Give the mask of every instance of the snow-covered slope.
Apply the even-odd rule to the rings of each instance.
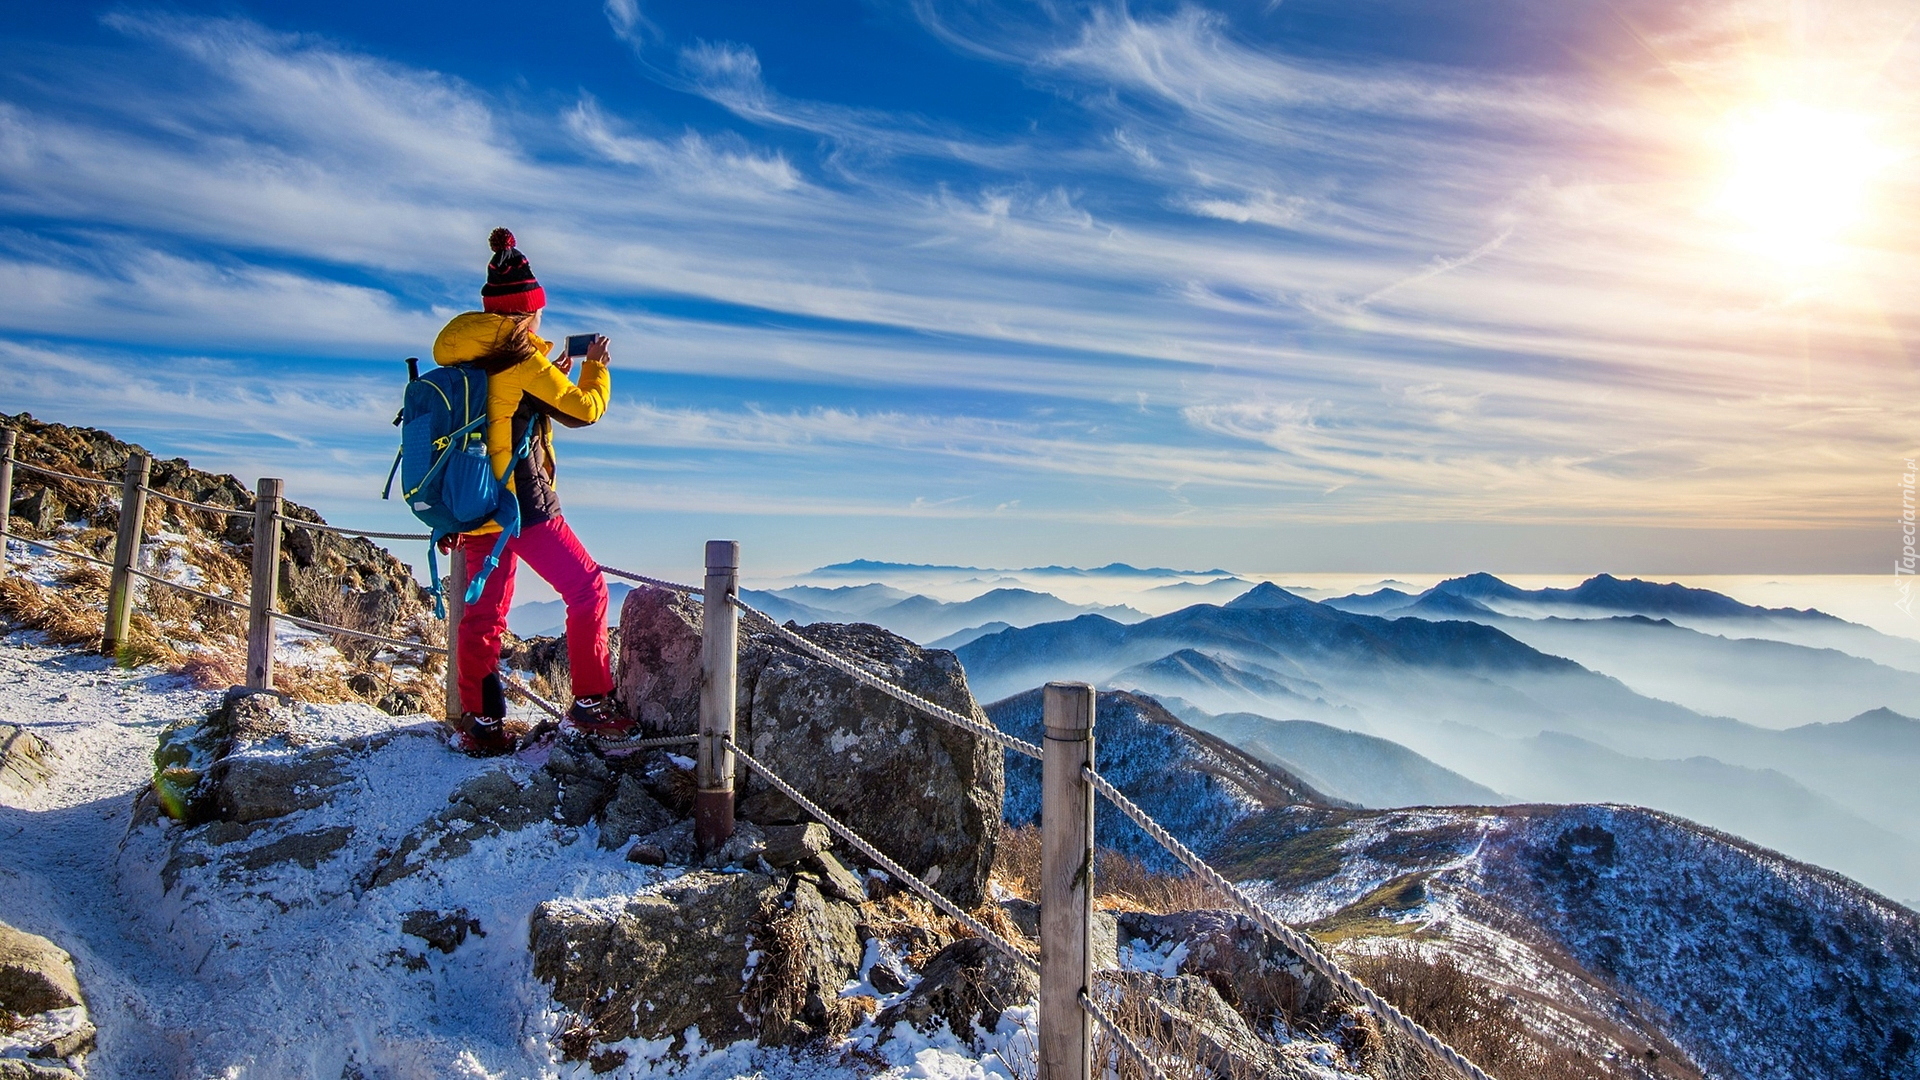
[[[1217,844],[1215,861],[1235,877],[1265,879],[1268,903],[1349,951],[1366,952],[1394,939],[1454,955],[1475,974],[1507,986],[1541,1025],[1575,1033],[1595,1046],[1628,1046],[1663,1030],[1707,1075],[1745,1080],[1863,1080],[1920,1075],[1913,1002],[1920,993],[1920,916],[1841,877],[1672,816],[1628,806],[1589,806],[1360,812],[1298,808],[1249,816]]]
[[[1152,699],[1127,692],[1099,692],[1096,703],[1095,766],[1152,816],[1203,853],[1235,823],[1264,808],[1297,804],[1342,805],[1281,768],[1267,764],[1224,741],[1186,725]],[[1107,802],[1097,805],[1095,831],[1101,845],[1113,847],[1157,868],[1171,870],[1177,866],[1154,841]],[[1008,755],[1005,812],[1007,822],[1021,826],[1038,820],[1040,809],[1040,763],[1018,755]],[[1005,732],[1038,743],[1042,736],[1042,690],[1034,689],[985,706],[989,718]]]

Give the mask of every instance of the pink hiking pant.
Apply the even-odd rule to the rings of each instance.
[[[565,605],[568,652],[573,692],[576,698],[604,694],[613,689],[605,621],[609,595],[597,564],[564,521],[559,516],[523,529],[519,536],[508,541],[477,602],[467,605],[458,629],[459,692],[464,711],[481,712],[484,676],[498,669],[501,642],[513,593],[517,561],[522,559],[559,593]],[[477,569],[490,554],[499,534],[465,534],[459,539],[469,567]]]

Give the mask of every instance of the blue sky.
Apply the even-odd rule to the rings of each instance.
[[[380,501],[404,356],[425,353],[444,319],[476,304],[492,225],[511,226],[550,295],[549,332],[605,331],[615,342],[615,406],[600,426],[562,436],[562,491],[571,519],[607,562],[687,572],[707,536],[735,536],[769,573],[855,557],[993,565],[1126,562],[1251,570],[1883,572],[1897,552],[1901,463],[1919,447],[1920,58],[1914,2],[1704,4],[1392,0],[1239,3],[609,3],[12,5],[0,52],[0,237],[16,300],[0,313],[0,408],[109,429],[209,468],[287,478],[290,494],[336,520],[400,527],[406,516]]]

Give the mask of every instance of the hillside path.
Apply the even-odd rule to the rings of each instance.
[[[133,922],[116,886],[116,855],[127,832],[135,798],[148,784],[156,736],[172,722],[200,717],[219,695],[196,689],[180,676],[119,669],[103,658],[42,646],[32,631],[0,636],[0,722],[24,727],[53,747],[49,784],[24,795],[0,788],[0,921],[49,938],[73,955],[92,1019],[99,1029],[97,1051],[88,1058],[90,1076],[101,1079],[177,1076],[189,1062],[191,1019],[210,1005],[192,978],[158,956]]]

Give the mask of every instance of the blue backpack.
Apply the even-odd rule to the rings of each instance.
[[[437,559],[437,546],[447,537],[471,531],[495,521],[501,532],[490,555],[478,569],[471,568],[464,602],[476,603],[508,540],[520,534],[520,504],[505,480],[495,478],[486,442],[488,374],[476,364],[440,366],[420,375],[417,358],[408,358],[409,376],[402,408],[395,422],[401,429],[401,445],[382,498],[390,498],[396,473],[400,479],[403,498],[416,517],[431,530],[428,556],[436,615],[446,617]],[[510,478],[530,448],[530,435],[517,450],[505,475]]]

